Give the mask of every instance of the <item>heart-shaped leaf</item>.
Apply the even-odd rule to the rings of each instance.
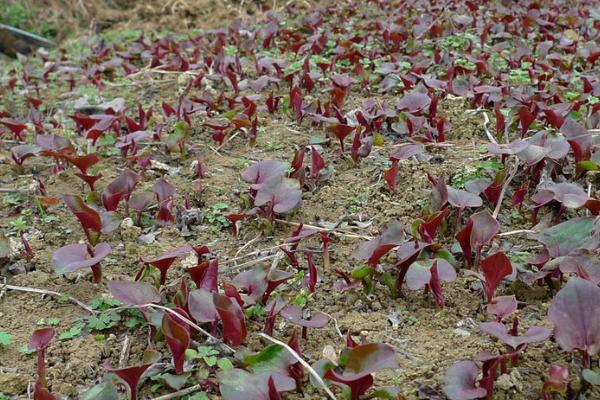
[[[99,263],[109,254],[111,247],[108,243],[100,243],[95,247],[93,248],[92,255],[88,252],[88,246],[85,244],[73,244],[64,246],[56,250],[53,254],[52,259],[55,271],[60,274],[63,274],[76,271],[80,269],[93,266]]]
[[[159,303],[161,300],[161,296],[155,287],[149,283],[138,281],[119,281],[113,280],[108,282],[108,288],[114,298],[127,305],[142,305],[154,303]]]
[[[578,278],[572,278],[554,297],[548,311],[548,317],[555,327],[555,337],[557,342],[564,351],[581,350],[591,357],[600,351],[600,288],[592,282]]]
[[[487,390],[481,387],[476,387],[476,382],[478,374],[478,369],[476,363],[470,360],[460,360],[462,361],[455,362],[446,372],[444,379],[443,391],[450,400],[470,400],[483,398],[487,396]]]

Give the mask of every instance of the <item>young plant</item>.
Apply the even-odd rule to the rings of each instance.
[[[145,264],[136,276],[136,280],[139,280],[147,267],[149,265],[158,269],[160,273],[160,285],[164,285],[166,282],[167,274],[168,270],[177,259],[186,257],[192,250],[192,246],[186,245],[170,251],[166,252],[155,258],[147,258],[141,255],[140,260]]]
[[[509,258],[504,253],[500,251],[489,256],[481,261],[480,265],[481,273],[472,271],[468,271],[468,273],[476,276],[481,280],[486,298],[489,305],[493,302],[496,290],[501,281],[506,277],[512,274],[513,268]]]
[[[268,181],[261,185],[256,194],[254,201],[254,205],[258,207],[266,207],[266,213],[268,218],[273,221],[276,214],[285,214],[299,207],[302,202],[302,193],[298,180],[280,177],[277,177]]]
[[[407,239],[402,225],[396,223],[391,225],[379,235],[372,240],[361,242],[351,255],[358,260],[366,260],[368,264],[371,268],[375,268],[382,257],[394,248],[400,245]]]
[[[434,296],[436,303],[439,308],[444,308],[444,299],[441,286],[441,281],[451,282],[457,279],[455,268],[447,261],[439,258],[434,260],[425,260],[423,263],[415,262],[411,264],[406,274],[406,278],[407,286],[412,290],[418,290],[425,287],[425,292],[431,290]]]
[[[164,179],[157,180],[153,188],[154,193],[158,203],[159,209],[156,215],[156,220],[159,225],[166,225],[173,222],[175,218],[172,212],[174,197],[176,191],[175,187]]]
[[[486,209],[470,216],[465,227],[461,231],[457,233],[455,237],[459,243],[464,257],[469,267],[474,264],[478,266],[482,248],[500,231],[500,224],[492,217]],[[475,258],[473,258],[473,252],[475,252]]]
[[[156,351],[148,350],[144,352],[144,354],[141,363],[137,365],[123,368],[113,368],[108,360],[103,365],[106,370],[115,374],[122,380],[125,382],[129,390],[129,400],[138,400],[138,387],[140,379],[145,371],[149,368],[161,358],[161,354]]]
[[[484,388],[477,385],[477,378],[479,373],[479,369],[476,363],[471,360],[461,360],[453,364],[446,372],[444,378],[443,390],[445,395],[451,400],[470,400],[486,398],[489,392]]]
[[[487,312],[496,316],[496,322],[501,322],[505,318],[511,315],[518,308],[518,304],[515,295],[509,296],[502,296],[494,297],[491,303],[488,303],[486,309]]]
[[[190,343],[190,337],[189,326],[183,322],[178,321],[177,317],[165,312],[163,315],[161,328],[171,352],[176,374],[182,374],[184,370],[185,352]],[[185,313],[185,310],[179,310],[180,313]]]
[[[529,344],[542,342],[548,339],[551,335],[551,330],[545,327],[539,326],[530,327],[523,335],[518,336],[518,320],[516,316],[513,319],[513,325],[508,331],[504,324],[497,322],[486,322],[480,324],[480,329],[484,332],[498,339],[506,345],[506,354],[511,356],[512,363],[512,367],[516,367],[518,360],[518,353],[523,351],[527,346]]]
[[[578,278],[571,278],[567,284],[555,295],[548,310],[548,318],[554,325],[554,333],[556,341],[563,350],[568,351],[579,350],[582,355],[584,367],[589,368],[592,357],[600,351],[600,288],[592,282]]]
[[[136,185],[140,182],[141,178],[139,175],[128,169],[124,169],[121,174],[106,187],[102,193],[102,202],[107,211],[115,211],[117,208],[122,198],[127,204]]]
[[[63,197],[64,202],[70,210],[79,220],[88,241],[91,246],[96,246],[101,234],[109,233],[119,227],[120,220],[114,213],[108,212],[100,213],[89,206],[77,195],[65,194]]]
[[[317,311],[308,312],[307,310],[303,310],[302,308],[291,305],[287,305],[282,308],[279,314],[285,319],[302,328],[302,338],[307,340],[307,329],[323,328],[329,321],[329,317],[324,313]]]
[[[45,352],[50,343],[56,335],[55,329],[50,327],[46,328],[42,328],[35,330],[28,345],[28,350],[37,352],[37,378],[34,391],[34,398],[45,399],[56,399],[46,388]]]
[[[220,318],[223,324],[223,338],[234,346],[239,346],[244,340],[247,334],[245,318],[243,311],[237,302],[226,296],[221,295],[217,293],[213,293],[213,302]]]
[[[394,348],[386,344],[380,343],[369,343],[371,344],[352,345],[341,352],[339,359],[339,365],[334,364],[334,362],[329,360],[321,360],[316,363],[314,367],[321,377],[338,385],[348,387],[350,391],[349,400],[358,400],[373,384],[373,373],[385,369],[397,369],[396,356]]]
[[[565,394],[567,391],[569,383],[569,367],[557,364],[552,364],[549,369],[548,377],[544,383],[542,388],[542,392],[544,400],[550,400],[553,393]]]
[[[58,249],[53,253],[52,260],[55,271],[60,274],[64,274],[76,271],[83,268],[91,268],[94,283],[100,283],[102,276],[101,262],[109,253],[112,247],[107,243],[99,243],[93,247],[88,244],[73,244],[64,246]]]

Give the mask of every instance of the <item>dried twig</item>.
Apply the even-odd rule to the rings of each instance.
[[[220,273],[229,273],[236,272],[246,267],[252,266],[263,262],[264,261],[270,260],[278,256],[278,252],[258,259],[253,260],[240,264],[221,270]]]
[[[258,335],[273,343],[277,344],[283,347],[305,368],[306,368],[313,377],[326,392],[330,399],[336,400],[336,398],[332,391],[329,389],[323,380],[317,372],[297,353],[287,344],[268,335],[262,332],[261,331]]]
[[[60,298],[65,298],[84,309],[88,312],[92,314],[98,313],[97,312],[84,303],[69,295],[57,292],[44,289],[17,286],[4,284],[0,284],[0,288],[4,290],[12,290],[24,292],[44,294]]]
[[[345,337],[342,333],[340,329],[336,318],[335,318],[331,315],[321,310],[319,311],[326,315],[334,322],[334,326],[337,333],[342,339],[345,339]]]
[[[506,191],[512,180],[515,176],[518,170],[519,163],[518,160],[517,160],[509,176],[503,186],[501,191],[494,211],[492,216],[496,220],[498,216],[500,211],[504,195],[505,195]]]
[[[0,188],[0,193],[27,193],[30,191],[26,189],[11,188]]]
[[[262,237],[262,233],[259,233],[258,235],[243,245],[235,254],[234,258],[237,258],[240,253],[245,249],[258,240]]]
[[[118,363],[119,368],[123,368],[125,366],[125,362],[128,358],[129,357],[130,341],[128,334],[125,334],[125,338],[124,339],[123,344]]]
[[[255,256],[255,255],[270,251],[274,249],[278,249],[281,247],[288,245],[288,243],[285,243],[277,245],[262,249],[259,249],[246,254],[245,255],[237,256],[233,258],[221,261],[220,262],[221,265],[238,262],[236,261],[243,259],[244,259],[251,256]]]
[[[324,232],[328,232],[337,235],[335,236],[340,236],[350,238],[356,238],[366,240],[370,240],[374,238],[371,236],[351,234],[353,233],[347,233],[335,227],[333,228],[325,228],[306,224],[302,224],[304,228],[314,229],[318,231]],[[281,223],[285,225],[292,226],[296,227],[301,225],[301,223],[279,219],[275,219],[276,222]]]
[[[236,131],[233,135],[229,136],[223,143],[216,148],[217,153],[219,151],[227,144],[232,140],[239,135],[239,131]]]
[[[153,400],[168,400],[173,399],[202,390],[202,386],[199,384],[168,394],[154,398]]]
[[[503,237],[508,236],[520,234],[533,234],[538,233],[538,232],[534,230],[522,229],[518,229],[520,230],[516,230],[504,232],[498,234],[499,237]]]
[[[483,112],[484,121],[483,125],[485,133],[488,138],[492,143],[497,144],[497,142],[493,135],[491,133],[488,128],[488,125],[490,121],[488,116],[486,112]]]
[[[3,277],[3,285],[0,289],[0,301],[3,298],[6,293],[6,284],[7,278],[5,277]]]

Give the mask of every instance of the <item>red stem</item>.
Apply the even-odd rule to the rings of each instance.
[[[38,379],[36,383],[36,390],[38,389],[46,386],[45,371],[45,349],[40,349],[37,353],[37,371]]]

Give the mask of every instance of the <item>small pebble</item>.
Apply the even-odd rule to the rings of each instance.
[[[453,330],[453,332],[456,336],[463,337],[468,337],[472,334],[471,333],[463,329],[457,328]]]

